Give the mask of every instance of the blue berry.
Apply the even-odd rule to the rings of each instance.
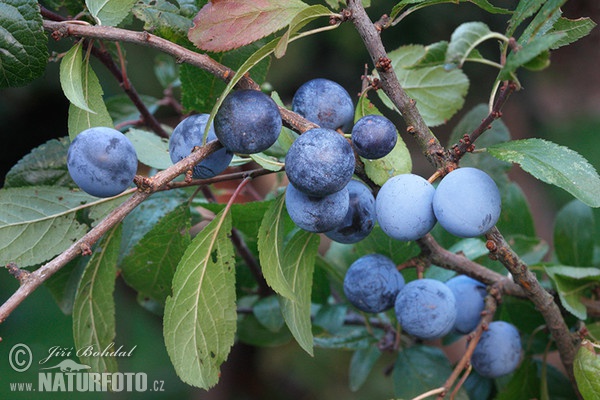
[[[451,331],[454,325],[456,317],[456,303],[452,291],[442,282],[431,279],[420,279],[409,282],[399,293],[395,303],[395,310],[397,318],[404,331],[416,337],[427,340],[443,337]]]
[[[377,221],[384,232],[392,238],[403,241],[409,241],[421,238],[431,230],[436,222],[432,207],[432,201],[435,191],[434,187],[426,180],[418,175],[410,174],[401,174],[388,179],[381,188],[376,197],[376,209]]]
[[[492,378],[496,378],[511,373],[518,367],[521,357],[521,341],[517,328],[511,324],[503,321],[494,321],[489,324],[487,329],[482,334],[480,340],[475,348],[471,358],[471,363],[474,369],[482,376]]]
[[[354,174],[355,159],[351,144],[341,135],[332,129],[316,128],[307,131],[295,140],[288,151],[285,160],[286,173],[289,180],[297,189],[311,196],[323,196],[331,194],[340,190],[346,186]]]
[[[369,254],[358,259],[350,266],[345,275],[343,286],[344,292],[350,303],[360,310],[371,313],[377,313],[385,311],[393,307],[397,296],[404,285],[404,279],[397,269],[395,263],[387,257],[380,254]]]
[[[484,309],[484,303],[487,292],[486,286],[482,283],[465,275],[459,275],[448,280],[446,284],[454,294],[456,300],[457,316],[454,328],[458,333],[466,334],[472,332],[481,320],[481,314]]]
[[[121,193],[130,186],[136,173],[138,163],[135,149],[127,137],[117,130],[106,127],[92,127],[78,134],[69,146],[67,157],[67,165],[69,173],[76,184],[85,192],[96,197],[111,197]]]
[[[485,233],[495,225],[499,218],[501,210],[501,196],[497,186],[490,176],[478,169],[469,167],[463,167],[452,171],[442,179],[435,192],[433,200],[433,210],[441,226],[450,233],[456,236],[467,238],[479,236]]]
[[[321,233],[332,230],[344,222],[344,219],[349,207],[349,193],[347,188],[323,197],[316,197],[310,196],[298,190],[292,184],[288,184],[286,191],[285,203],[289,216],[295,224],[302,229],[310,232]]]
[[[390,153],[396,144],[398,135],[394,125],[388,118],[378,115],[367,115],[358,120],[352,129],[352,142],[356,151],[359,156],[369,159],[378,159],[383,157]]]
[[[376,218],[375,213],[375,199],[370,189],[363,183],[352,179],[347,186],[349,193],[349,208],[343,223],[332,231],[326,232],[326,236],[337,242],[349,244],[358,242],[367,237],[374,227]]]
[[[293,97],[292,104],[292,110],[305,118],[321,127],[336,130],[340,127],[345,133],[351,128],[354,117],[354,108],[352,100],[347,91],[339,84],[330,80],[321,78],[317,78],[304,83],[296,92]]]
[[[227,96],[215,116],[214,125],[216,136],[226,149],[234,153],[247,154],[253,154],[266,150],[276,142],[282,127],[282,121],[278,106],[269,96],[259,91],[246,89],[234,91]]]
[[[208,114],[198,114],[187,117],[176,126],[169,140],[169,151],[172,162],[176,163],[191,154],[194,147],[203,145],[204,133],[209,116]],[[193,168],[193,177],[197,179],[204,179],[213,177],[224,171],[229,166],[234,154],[223,147],[207,157]],[[217,139],[212,124],[208,132],[207,143]]]

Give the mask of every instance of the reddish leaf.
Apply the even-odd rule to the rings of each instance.
[[[279,30],[288,25],[297,14],[309,5],[299,0],[214,0],[204,6],[195,17],[193,26],[188,33],[188,38],[199,48],[206,51],[221,52],[244,46]]]

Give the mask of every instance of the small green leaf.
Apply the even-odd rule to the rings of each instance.
[[[83,67],[81,79],[82,79],[82,95],[88,109],[83,109],[72,103],[69,108],[68,123],[69,136],[72,140],[81,132],[86,129],[97,126],[108,127],[113,127],[113,123],[103,99],[103,91],[98,79],[90,64],[86,63]]]
[[[587,312],[586,307],[582,304],[580,300],[590,283],[597,284],[600,280],[600,269],[589,267],[553,266],[549,266],[544,268],[546,272],[555,284],[562,304],[568,311],[581,320],[587,319]]]
[[[597,400],[600,396],[600,382],[597,377],[600,376],[600,359],[596,353],[593,346],[588,342],[583,342],[579,348],[575,357],[573,368],[575,377],[579,391],[585,400]]]
[[[225,361],[234,342],[236,323],[234,250],[228,235],[231,230],[231,214],[222,212],[197,235],[188,247],[178,266],[173,279],[173,295],[167,299],[165,307],[163,331],[167,350],[176,372],[183,381],[191,385],[207,389],[215,385],[219,379],[221,364]]]
[[[518,26],[528,18],[537,12],[542,5],[547,0],[520,0],[508,23],[508,28],[506,34],[508,36],[512,36]]]
[[[555,49],[570,44],[588,35],[597,24],[589,18],[570,19],[560,17],[553,26],[552,31],[562,32],[566,34],[562,39],[555,43],[552,49]]]
[[[503,80],[510,79],[512,74],[520,67],[525,65],[530,62],[541,54],[553,47],[558,42],[566,37],[565,32],[554,32],[539,37],[524,45],[519,51],[510,53],[507,58],[506,62],[499,74],[498,79]]]
[[[285,266],[282,262],[284,255],[283,241],[285,233],[285,220],[288,216],[285,207],[285,195],[281,195],[270,206],[264,215],[258,234],[258,246],[260,262],[266,282],[280,295],[291,300],[295,300],[295,294],[291,282],[289,282],[284,271]]]
[[[443,65],[446,60],[446,55],[448,48],[449,43],[446,41],[441,41],[429,45],[425,47],[425,54],[411,67],[412,69],[417,68],[434,66]]]
[[[349,382],[350,390],[354,392],[358,390],[365,382],[375,364],[382,354],[377,346],[370,346],[363,349],[359,349],[355,351],[351,359],[349,369]]]
[[[140,162],[152,168],[163,170],[168,168],[173,165],[173,164],[169,155],[169,146],[168,139],[162,138],[151,132],[132,128],[126,133],[126,137],[128,137],[135,149]]]
[[[282,262],[283,266],[283,273],[294,294],[293,300],[284,297],[280,298],[282,314],[290,331],[298,343],[308,354],[313,355],[313,341],[311,317],[311,298],[312,278],[316,256],[320,240],[319,235],[300,230],[286,244]]]
[[[151,31],[159,36],[174,39],[168,34],[172,31],[182,38],[186,38],[188,30],[192,27],[192,23],[189,17],[185,15],[181,9],[176,5],[166,0],[140,0],[135,3],[132,10],[134,15],[139,19],[144,22],[144,30]]]
[[[373,334],[373,332],[369,331],[364,327],[356,327],[346,326],[340,331],[333,335],[324,334],[314,337],[314,343],[315,347],[327,349],[354,350],[367,348],[377,342],[377,338]]]
[[[60,81],[63,92],[70,102],[70,103],[83,110],[93,114],[96,112],[89,108],[84,92],[83,81],[83,77],[84,69],[82,59],[82,43],[78,41],[63,57],[60,64]]]
[[[318,18],[329,16],[332,14],[330,10],[321,5],[313,5],[315,6],[310,6],[302,10],[296,14],[289,24],[289,28],[281,38],[274,51],[275,58],[280,58],[284,56],[290,39],[297,32],[309,23]]]
[[[5,0],[0,3],[0,52],[0,88],[26,85],[43,74],[48,61],[47,38],[42,25],[42,20],[37,0]]]
[[[72,191],[67,188],[44,186],[31,186],[20,188],[9,188],[0,190],[0,235],[3,239],[0,243],[0,265],[4,265],[10,262],[15,262],[21,268],[38,264],[47,260],[62,252],[86,233],[87,227],[76,220],[77,211],[89,209],[113,202],[115,198],[99,199],[81,192]]]
[[[450,364],[446,356],[441,349],[434,347],[422,345],[417,345],[401,350],[398,355],[392,375],[396,397],[410,399],[419,395],[429,390],[441,387],[452,372]],[[462,389],[454,398],[463,400],[467,399],[466,395]]]
[[[471,52],[476,46],[486,40],[493,38],[499,38],[501,35],[492,32],[487,25],[481,22],[468,22],[462,24],[454,30],[447,48],[445,62],[455,64],[460,67]]]
[[[595,222],[593,213],[591,208],[578,200],[572,200],[560,210],[556,216],[554,227],[554,233],[553,238],[556,256],[561,264],[574,266],[589,266],[593,265],[593,258],[595,239]]]
[[[388,54],[401,85],[406,91],[408,95],[416,101],[417,106],[428,126],[435,126],[443,124],[462,108],[469,86],[469,82],[465,74],[459,69],[447,71],[443,66],[439,66],[411,69],[425,54],[425,46],[412,45],[402,47]],[[382,91],[378,91],[382,101],[389,107],[393,109],[393,105],[387,96]]]
[[[108,26],[117,26],[130,12],[136,0],[86,0],[85,2],[87,7],[91,14],[99,25]]]
[[[532,7],[532,9],[539,8],[539,11],[524,30],[519,38],[518,42],[522,45],[533,42],[548,32],[561,15],[561,7],[567,0],[547,0],[542,2],[536,1]],[[541,2],[542,3],[541,8],[539,7]]]
[[[536,235],[534,222],[529,203],[527,198],[520,187],[514,181],[503,186],[501,191],[502,201],[502,212],[499,220],[496,224],[498,228],[505,236],[509,236],[518,234],[530,237],[535,237]]]
[[[264,153],[256,153],[250,155],[250,158],[263,168],[273,172],[281,171],[285,164],[274,157],[267,155]]]
[[[89,257],[78,256],[56,272],[48,279],[44,283],[55,300],[62,312],[66,315],[71,315],[73,311],[73,307],[77,290],[82,276],[87,264],[89,261]]]
[[[171,284],[177,265],[190,242],[189,232],[190,224],[190,211],[188,205],[184,204],[178,207],[162,218],[133,248],[127,257],[120,263],[123,278],[127,284],[136,290],[142,295],[150,298],[162,304],[171,293]]]
[[[488,0],[402,0],[393,8],[390,17],[393,21],[405,7],[411,4],[416,4],[405,11],[405,15],[428,6],[440,4],[449,3],[456,4],[462,2],[469,2],[492,14],[506,14],[511,12],[509,10],[492,5]]]
[[[119,225],[106,233],[95,249],[93,254],[85,269],[75,296],[73,308],[73,335],[74,343],[77,349],[84,349],[89,348],[95,351],[114,351],[115,325],[115,307],[113,295],[116,276],[116,265],[120,244],[121,227]],[[106,373],[113,373],[118,371],[116,357],[87,355],[83,352],[79,357],[82,363],[91,366],[91,372]]]
[[[201,9],[194,19],[194,25],[189,31],[188,36],[189,40],[202,50],[216,52],[221,52],[244,46],[280,30],[289,24],[298,13],[309,6],[300,0],[289,0],[284,3],[274,0],[265,0],[258,2],[242,2],[230,0],[222,0],[217,2],[210,2]]]
[[[412,169],[412,160],[408,149],[404,141],[399,137],[392,151],[385,156],[375,160],[366,159],[361,157],[365,167],[365,171],[367,175],[372,181],[378,185],[382,185],[390,178],[396,175],[410,173]]]
[[[594,167],[587,162],[581,155],[570,149],[542,139],[535,138],[512,141],[498,144],[488,147],[487,151],[498,159],[519,164],[521,168],[535,177],[547,183],[555,185],[567,191],[591,207],[600,207],[600,178]]]
[[[59,139],[52,139],[41,145],[35,148],[10,169],[5,178],[4,187],[43,186],[63,186],[75,189],[76,185],[72,180],[68,172],[67,165],[67,153],[70,142],[67,138],[61,138]]]
[[[269,296],[256,302],[253,307],[253,314],[260,323],[271,332],[279,332],[284,325],[285,321],[281,312],[280,304],[277,296]]]

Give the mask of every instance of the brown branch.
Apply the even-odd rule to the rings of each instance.
[[[474,142],[486,131],[490,129],[493,122],[494,121],[502,116],[501,110],[510,95],[517,89],[517,85],[513,82],[506,81],[508,82],[504,82],[489,114],[482,120],[481,124],[470,133],[461,139],[451,147],[451,154],[455,162],[458,163],[460,159],[467,151],[472,151]]]
[[[67,263],[82,253],[89,255],[89,249],[95,243],[109,230],[124,219],[130,212],[153,193],[159,190],[177,176],[193,168],[196,164],[221,147],[220,142],[212,141],[177,163],[152,177],[143,179],[145,186],[135,191],[133,195],[115,209],[86,234],[54,259],[29,274],[22,280],[20,286],[5,303],[0,306],[0,323],[4,322],[7,317],[37,288]]]
[[[575,357],[578,340],[576,336],[571,334],[552,295],[550,294],[542,287],[534,273],[531,272],[528,267],[510,247],[498,229],[494,227],[486,234],[487,240],[494,243],[493,249],[490,254],[499,260],[507,269],[511,274],[515,282],[524,289],[526,296],[536,307],[545,320],[546,325],[556,344],[562,362],[574,387],[575,391],[577,392],[573,371],[573,362]]]
[[[360,0],[349,0],[347,9],[351,14],[350,18],[363,41],[372,59],[373,65],[377,68],[382,89],[401,113],[408,127],[408,131],[413,134],[423,153],[430,163],[437,168],[443,168],[452,161],[438,139],[432,133],[416,107],[416,103],[405,91],[400,84],[385,50],[376,25],[370,20]]]
[[[461,254],[454,253],[445,249],[437,243],[431,234],[428,234],[417,241],[422,250],[423,255],[427,257],[430,263],[446,269],[449,269],[461,274],[469,276],[487,285],[496,285],[503,294],[524,298],[528,297],[523,289],[509,278],[487,268],[469,259]]]

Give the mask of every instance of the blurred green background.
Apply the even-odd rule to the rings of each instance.
[[[147,372],[149,381],[162,380],[165,392],[97,394],[69,394],[69,398],[152,399],[329,399],[337,397],[348,399],[377,399],[393,397],[392,381],[384,372],[394,361],[392,356],[382,358],[361,390],[355,393],[348,390],[348,369],[350,353],[317,349],[314,359],[308,356],[293,343],[278,348],[256,348],[241,344],[236,345],[223,369],[220,384],[209,393],[183,384],[175,374],[163,345],[161,320],[138,306],[133,292],[118,279],[116,293],[117,343],[127,349],[137,346],[131,358],[119,360],[120,372]],[[600,33],[597,27],[588,37],[552,53],[552,66],[540,73],[524,73],[520,76],[524,89],[512,96],[503,111],[505,122],[514,138],[541,137],[569,147],[586,157],[596,168],[600,169]],[[50,63],[44,76],[26,87],[0,90],[0,133],[6,145],[0,147],[0,183],[9,168],[33,148],[51,138],[66,136],[68,103],[61,91],[58,79],[58,63]],[[268,82],[289,104],[296,88],[308,79],[322,77],[333,79],[341,84],[353,95],[360,91],[360,78],[370,61],[352,25],[344,24],[339,29],[293,43],[283,59],[272,61]],[[32,349],[34,360],[43,358],[52,346],[73,347],[71,318],[61,313],[46,288],[42,287],[30,296],[0,327],[0,399],[65,398],[62,393],[15,393],[9,391],[8,382],[37,382],[36,364],[29,372],[17,373],[8,365],[8,354],[13,344],[24,343]],[[428,44],[448,38],[453,30],[462,22],[481,20],[495,30],[504,31],[506,17],[486,15],[473,5],[439,5],[411,15],[400,25],[381,34],[388,51],[410,43]],[[522,187],[528,196],[540,236],[551,244],[553,216],[560,207],[571,199],[570,195],[539,182],[514,167],[511,175]],[[161,97],[162,91],[151,68],[157,52],[126,44],[129,78],[140,93]],[[443,143],[462,114],[478,103],[486,102],[495,73],[490,67],[468,66],[464,69],[472,81],[465,109],[444,126],[433,129]],[[564,6],[564,15],[573,18],[588,16],[600,22],[600,3],[596,0],[571,0]],[[95,67],[107,97],[121,92],[111,75],[99,65]],[[0,301],[4,301],[17,289],[17,282],[5,271],[0,271]],[[409,138],[404,138],[412,151],[415,173],[427,176],[432,172]],[[396,1],[374,1],[369,13],[374,20],[389,10]],[[168,109],[160,109],[157,116],[169,124],[174,114]],[[68,50],[68,40],[58,43],[50,42],[53,51],[62,52]],[[509,8],[515,1],[502,0],[494,3]],[[600,212],[596,210],[596,230],[600,235]],[[402,122],[396,119],[401,130]]]

